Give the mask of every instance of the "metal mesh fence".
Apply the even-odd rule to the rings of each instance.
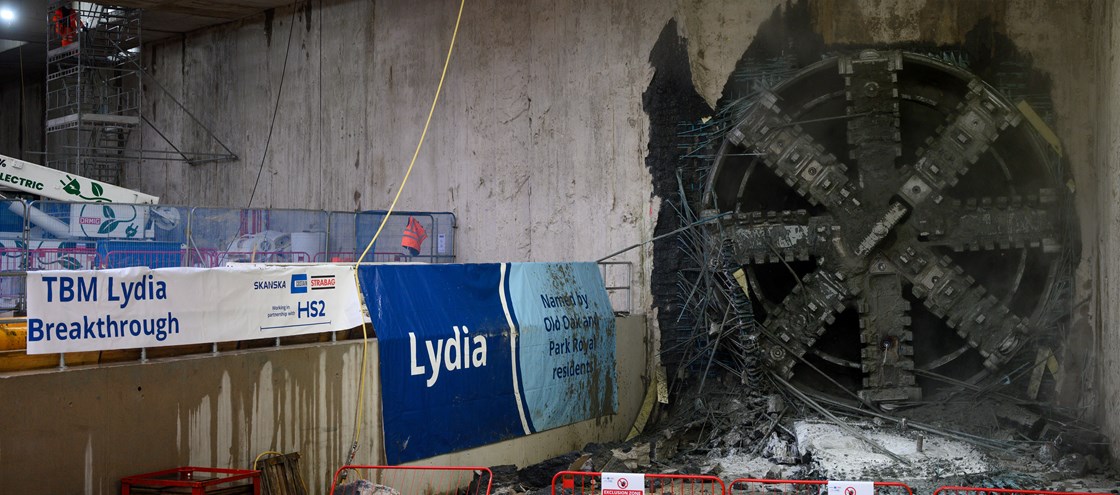
[[[399,261],[433,263],[449,263],[454,261],[454,247],[456,222],[454,214],[448,213],[406,211],[391,213],[377,240],[364,261],[384,262]],[[386,211],[365,211],[357,214],[355,218],[356,252],[360,255],[386,216]],[[410,253],[402,244],[402,238],[410,219],[415,219],[422,227],[424,235],[417,253]]]
[[[205,208],[180,206],[9,200],[0,205],[0,311],[17,311],[24,307],[26,272],[38,270],[72,270],[134,267],[215,267],[237,262],[290,263],[355,262],[386,212],[333,212],[314,210]],[[393,212],[378,241],[364,262],[402,262],[449,263],[455,260],[454,231],[456,219],[452,213]],[[402,247],[401,239],[411,217],[425,230],[420,250],[414,255]]]

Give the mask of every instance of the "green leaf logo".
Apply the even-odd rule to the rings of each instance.
[[[96,182],[91,181],[91,188],[92,196],[87,197],[82,194],[81,186],[78,180],[67,175],[66,177],[69,182],[60,179],[60,183],[63,184],[63,188],[66,193],[77,196],[82,199],[94,202],[113,202],[108,198],[103,197],[104,187]]]
[[[120,221],[118,220],[113,220],[109,221],[106,221],[101,224],[98,230],[98,234],[108,234],[112,232],[119,225]]]
[[[82,269],[81,263],[75,256],[64,256],[57,259],[46,261],[39,260],[44,265],[51,265],[56,264],[63,269],[72,270]]]
[[[102,206],[103,212],[102,217],[109,219],[115,219],[116,217],[115,211],[111,207],[107,205]]]
[[[76,258],[72,256],[64,256],[58,260],[59,264],[63,269],[72,270],[76,270],[81,268],[81,262]]]

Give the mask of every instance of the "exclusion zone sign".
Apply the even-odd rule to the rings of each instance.
[[[624,473],[602,473],[601,478],[601,491],[602,495],[644,495],[645,491],[644,474]]]
[[[860,481],[836,481],[830,480],[828,483],[828,495],[875,495],[874,482]]]

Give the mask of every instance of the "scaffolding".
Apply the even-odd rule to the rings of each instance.
[[[48,166],[103,182],[120,184],[123,167],[138,160],[126,152],[130,139],[140,139],[141,132],[132,133],[141,125],[141,67],[138,61],[141,43],[141,18],[139,9],[105,6],[83,2],[52,2],[48,14],[49,29],[47,53],[46,136]]]

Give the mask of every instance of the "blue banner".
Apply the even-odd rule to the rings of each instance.
[[[617,409],[615,363],[615,324],[611,307],[596,263],[509,263],[457,265],[376,265],[360,267],[361,288],[379,341],[385,442],[388,463],[397,464],[482,445],[615,413]]]

